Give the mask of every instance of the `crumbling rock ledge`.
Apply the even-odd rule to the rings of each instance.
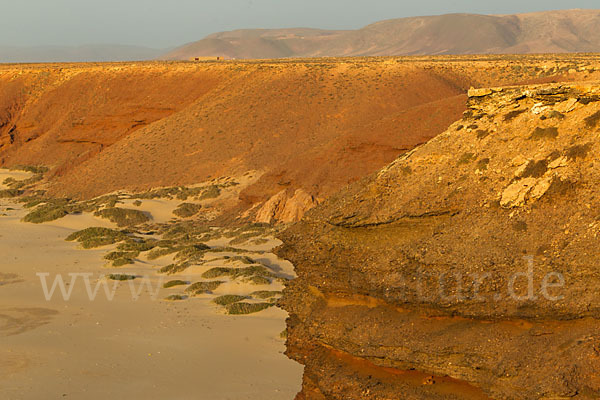
[[[305,365],[303,388],[297,399],[600,399],[600,221],[600,162],[600,83],[573,83],[469,90],[468,111],[444,133],[397,159],[378,173],[347,188],[307,213],[302,220],[280,235],[283,244],[276,252],[295,264],[298,277],[285,290],[281,304],[289,313],[287,355]]]

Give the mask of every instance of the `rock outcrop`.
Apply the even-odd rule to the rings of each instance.
[[[297,189],[290,197],[287,190],[282,190],[273,196],[260,207],[255,217],[255,222],[262,223],[286,223],[299,221],[307,211],[318,204],[315,198],[302,189]]]
[[[297,399],[600,399],[600,195],[596,187],[600,179],[600,84],[552,84],[471,91],[468,111],[444,133],[404,155],[374,175],[352,185],[306,214],[303,220],[280,235],[283,243],[277,253],[295,264],[298,277],[285,290],[282,305],[289,313],[287,355],[305,365],[303,388]]]

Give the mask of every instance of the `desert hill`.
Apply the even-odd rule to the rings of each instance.
[[[220,56],[228,58],[249,58],[254,59],[296,57],[390,56],[407,55],[548,53],[579,52],[600,52],[600,10],[562,10],[511,15],[450,14],[437,16],[413,17],[381,21],[357,30],[334,31],[300,28],[296,29],[240,30],[213,34],[199,41],[185,45],[166,54],[160,58],[184,60],[197,56]]]
[[[305,365],[304,388],[298,399],[395,399],[400,392],[405,399],[596,399],[600,397],[600,303],[597,295],[600,284],[597,266],[600,261],[597,182],[599,175],[600,86],[597,82],[470,90],[469,110],[444,133],[399,158],[372,176],[348,187],[308,213],[302,220],[280,236],[284,243],[277,253],[293,262],[298,276],[284,292],[283,306],[289,312],[287,354]]]
[[[238,175],[258,170],[260,178],[240,193],[240,212],[271,199],[272,211],[262,213],[261,220],[279,219],[277,209],[301,190],[291,203],[301,199],[301,209],[294,217],[348,184],[380,168],[405,152],[435,136],[460,117],[465,108],[466,92],[471,87],[504,85],[526,82],[598,78],[598,62],[592,57],[545,57],[401,58],[274,61],[261,62],[72,64],[0,66],[0,166],[43,165],[50,167],[45,186],[51,195],[59,197],[88,198],[117,190],[144,191],[151,188],[195,184],[219,177]]]

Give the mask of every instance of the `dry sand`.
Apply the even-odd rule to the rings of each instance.
[[[81,275],[74,283],[70,300],[64,301],[58,288],[50,301],[46,301],[39,273],[49,273],[49,286],[57,274],[62,274],[66,281],[70,280],[69,273],[92,273],[92,288],[101,277],[116,270],[106,268],[103,256],[107,249],[83,250],[64,240],[69,233],[87,226],[112,226],[107,222],[89,215],[69,216],[56,222],[36,225],[19,222],[25,212],[19,206],[0,200],[0,220],[0,399],[48,399],[61,398],[84,399],[128,398],[139,399],[291,399],[300,389],[302,367],[283,356],[285,345],[279,334],[285,327],[286,312],[274,307],[251,316],[227,316],[205,296],[174,303],[160,300],[177,291],[161,288],[154,300],[147,287],[134,302],[128,282],[118,283],[113,301],[108,301],[102,287],[94,301],[90,301]],[[152,265],[142,262],[116,271],[150,276],[133,281],[135,289],[141,282],[148,282],[156,289],[163,278],[153,272],[156,265],[167,263],[166,259]],[[291,266],[266,253],[260,258],[291,275]],[[247,290],[232,283],[215,292],[229,293]],[[192,280],[209,266],[186,272],[187,279]],[[5,211],[9,207],[17,209]]]

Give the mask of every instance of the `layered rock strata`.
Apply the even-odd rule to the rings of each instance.
[[[289,313],[287,355],[305,365],[302,399],[600,399],[600,191],[596,188],[600,178],[600,84],[586,84],[555,84],[470,91],[468,111],[444,133],[394,161],[380,172],[348,187],[308,213],[302,221],[284,232],[278,254],[294,263],[298,276],[285,291],[282,305]]]

